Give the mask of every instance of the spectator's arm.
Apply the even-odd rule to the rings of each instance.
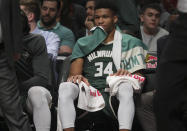
[[[62,45],[61,47],[60,45],[59,54],[68,53],[72,53],[72,49],[68,46],[66,45]]]
[[[65,32],[61,35],[63,35],[63,39],[61,41],[59,52],[59,54],[68,53],[72,53],[72,50],[74,46],[75,42],[75,38],[72,31],[66,28],[63,29],[67,31],[63,31]]]

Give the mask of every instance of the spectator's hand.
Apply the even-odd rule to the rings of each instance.
[[[126,70],[122,69],[120,69],[115,73],[110,75],[113,76],[120,76],[127,75],[131,75],[131,73]]]
[[[77,80],[79,84],[82,80],[87,86],[91,86],[90,85],[87,79],[88,78],[83,77],[85,76],[79,75],[73,75],[75,76],[70,76],[67,81],[69,82],[76,83],[77,83]]]
[[[94,24],[93,20],[88,19],[88,16],[85,21],[85,25],[88,30],[90,31],[94,26]]]

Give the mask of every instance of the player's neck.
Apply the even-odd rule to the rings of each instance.
[[[104,43],[107,43],[114,40],[115,27],[109,34],[105,40],[104,39]]]

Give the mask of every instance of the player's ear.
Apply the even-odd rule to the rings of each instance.
[[[118,16],[116,15],[115,14],[113,18],[114,20],[115,25],[116,24],[118,20]]]

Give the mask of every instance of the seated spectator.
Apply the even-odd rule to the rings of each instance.
[[[33,114],[33,119],[36,130],[37,131],[50,131],[51,117],[50,109],[50,105],[52,98],[50,93],[48,89],[47,90],[49,83],[49,72],[50,68],[49,66],[49,62],[45,40],[41,35],[28,33],[30,30],[27,19],[27,17],[22,11],[22,21],[24,37],[23,38],[23,51],[21,55],[19,60],[16,62],[15,66],[18,79],[18,84],[20,87],[20,91],[23,96],[23,100],[27,110],[29,113]]]
[[[43,36],[44,37],[46,42],[47,48],[48,53],[54,55],[52,56],[57,56],[60,42],[59,36],[52,32],[44,31],[42,30],[37,27],[37,21],[38,21],[40,16],[40,12],[39,3],[35,0],[20,0],[20,5],[21,11],[22,9],[27,16],[28,20],[28,21],[30,28],[30,32],[35,34],[39,34]]]
[[[152,3],[145,5],[142,9],[142,11],[140,17],[143,24],[141,27],[141,33],[143,41],[148,47],[148,54],[146,58],[146,71],[145,69],[146,82],[144,86],[144,89],[138,102],[139,102],[136,107],[136,113],[140,122],[141,125],[144,131],[157,131],[155,113],[154,115],[153,108],[153,98],[155,91],[156,87],[154,86],[158,83],[156,83],[156,78],[157,58],[157,40],[161,37],[166,35],[170,33],[160,27],[159,26],[161,10],[159,4]]]
[[[77,80],[85,82],[88,86],[90,85],[94,87],[100,91],[102,95],[109,96],[109,92],[103,92],[106,87],[106,77],[112,74],[116,76],[134,74],[141,74],[141,70],[145,68],[144,60],[146,53],[146,46],[139,40],[129,35],[121,33],[117,28],[116,25],[118,18],[116,14],[116,7],[113,1],[105,0],[99,0],[95,7],[95,14],[94,21],[96,26],[100,26],[104,29],[97,27],[96,28],[92,35],[82,38],[78,40],[75,46],[71,57],[71,61],[70,74],[67,82],[62,83],[59,88],[59,101],[58,105],[61,123],[64,131],[73,131],[75,126],[74,126],[76,114],[74,104],[74,100],[78,97],[79,93],[79,88],[77,85]],[[133,120],[134,116],[134,111],[133,90],[132,85],[128,83],[121,83],[117,92],[117,98],[120,102],[118,112],[118,117],[119,127],[120,131],[127,131],[131,130]],[[106,112],[110,111],[110,107],[106,106],[102,111],[114,118],[111,113]],[[108,96],[105,101],[106,105],[109,105],[108,100],[109,102]],[[138,62],[134,63],[132,57],[135,57]],[[106,54],[99,56],[99,52],[105,52]],[[116,39],[116,35],[122,38],[117,40]]]
[[[86,13],[84,8],[80,5],[78,4],[72,3],[72,0],[61,0],[62,4],[62,9],[60,13],[60,23],[64,26],[70,29],[71,29],[75,36],[76,40],[80,38],[81,37],[83,37],[85,33],[85,29],[84,22],[86,17]]]
[[[95,4],[95,0],[88,0],[86,3],[86,14],[87,16],[85,22],[86,32],[86,36],[91,34],[90,30],[94,27],[94,12]]]
[[[148,46],[148,51],[151,52],[156,52],[157,50],[157,40],[161,37],[170,33],[164,29],[160,27],[159,26],[161,12],[161,8],[160,8],[159,4],[156,4],[152,3],[154,4],[149,4],[144,6],[142,9],[142,11],[140,17],[142,23],[141,30],[142,39],[144,43]]]
[[[65,53],[71,53],[75,43],[75,38],[72,31],[69,29],[63,26],[58,22],[56,21],[60,8],[60,1],[58,0],[42,0],[41,3],[41,18],[38,22],[37,24],[38,28],[47,31],[45,30],[56,33],[59,37],[60,39],[60,47],[59,52],[60,54]]]

